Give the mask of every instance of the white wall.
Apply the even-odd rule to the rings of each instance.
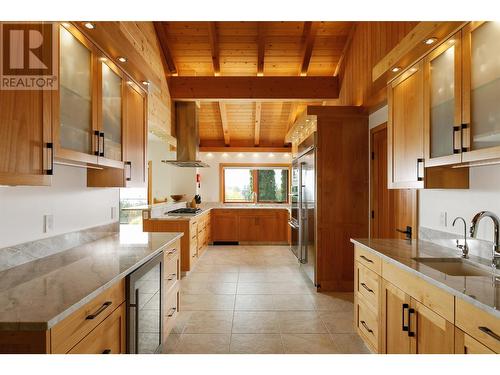
[[[208,168],[200,168],[198,169],[201,179],[201,187],[199,191],[203,202],[219,202],[219,165],[222,163],[265,163],[269,164],[276,163],[280,164],[287,163],[291,163],[292,158],[290,154],[280,153],[229,153],[222,153],[216,152],[212,153],[200,152],[200,159],[211,166]]]
[[[119,188],[86,188],[86,169],[55,165],[52,187],[0,187],[0,248],[82,229],[110,223],[117,221],[118,217],[111,219],[111,206],[118,210],[119,200]],[[43,233],[44,220],[43,215],[54,214],[54,232]]]
[[[176,158],[176,152],[169,151],[168,144],[157,137],[149,133],[148,140],[148,160],[152,161],[153,168],[152,172],[153,182],[153,198],[164,199],[166,196],[170,201],[170,195],[175,194],[186,194],[186,199],[191,199],[196,192],[196,183],[195,185],[196,172],[196,168],[182,168],[163,163],[162,160],[172,160]]]
[[[452,227],[454,217],[462,216],[469,225],[473,215],[482,210],[489,210],[500,216],[500,165],[495,165],[470,168],[470,188],[466,190],[454,190],[450,189],[436,190],[423,189],[419,191],[419,225],[425,227],[452,233],[463,234],[463,224]],[[490,219],[483,219],[479,227],[478,238],[491,241],[493,237],[493,226]],[[387,121],[387,105],[369,116],[370,129]],[[447,220],[442,221],[441,216],[446,216]]]

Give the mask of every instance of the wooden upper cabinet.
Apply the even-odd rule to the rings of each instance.
[[[124,133],[125,179],[126,187],[144,187],[147,182],[147,94],[143,91],[135,87],[131,84],[127,84],[124,90]]]
[[[101,165],[118,168],[123,168],[123,130],[124,104],[123,95],[125,88],[123,73],[110,61],[103,57],[99,58],[98,73],[98,92],[99,100],[98,107],[99,141],[99,152],[98,163]]]
[[[388,88],[388,103],[389,107],[388,124],[388,188],[423,188],[424,165],[423,98],[423,63],[419,62],[404,73],[390,84]]]
[[[500,62],[498,58],[500,51],[500,45],[498,41],[500,37],[500,22],[471,22],[463,30],[462,52],[463,60],[463,104],[462,121],[466,127],[464,134],[464,146],[466,150],[463,154],[463,162],[469,162],[500,158],[500,107],[497,102],[500,95]]]
[[[51,175],[53,171],[52,158],[52,130],[51,107],[53,92],[34,90],[27,91],[9,90],[0,90],[0,185],[35,185],[42,186],[51,184]]]
[[[57,125],[54,129],[55,141],[55,156],[60,159],[83,163],[97,164],[99,140],[97,122],[97,101],[96,68],[97,63],[96,50],[81,33],[73,29],[70,30],[60,24],[59,29],[59,100],[55,105],[55,116]]]
[[[461,102],[461,32],[458,32],[439,46],[424,59],[424,106],[425,146],[425,163],[426,167],[460,163],[462,147],[461,114],[462,109]]]

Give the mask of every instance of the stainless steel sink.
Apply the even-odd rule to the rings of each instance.
[[[420,258],[418,257],[413,259],[429,267],[437,270],[451,276],[493,276],[493,273],[483,269],[479,266],[474,265],[469,261],[459,258]]]

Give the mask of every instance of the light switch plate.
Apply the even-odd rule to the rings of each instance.
[[[112,221],[114,219],[116,219],[117,215],[117,208],[116,206],[112,206],[111,209],[111,217]]]
[[[44,214],[44,233],[49,233],[53,231],[54,229],[54,215],[50,214],[46,214],[45,216]]]
[[[447,227],[447,212],[441,212],[440,214],[439,223],[441,227]]]

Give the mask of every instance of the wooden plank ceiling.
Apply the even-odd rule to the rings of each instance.
[[[156,22],[155,27],[163,51],[165,70],[175,76],[335,76],[345,51],[345,47],[354,26],[354,22],[290,22]],[[250,101],[201,101],[199,117],[200,129],[200,146],[215,147],[223,146],[238,147],[282,147],[285,143],[285,135],[291,125],[308,104],[321,104],[323,101],[297,102],[267,101],[260,102]]]

